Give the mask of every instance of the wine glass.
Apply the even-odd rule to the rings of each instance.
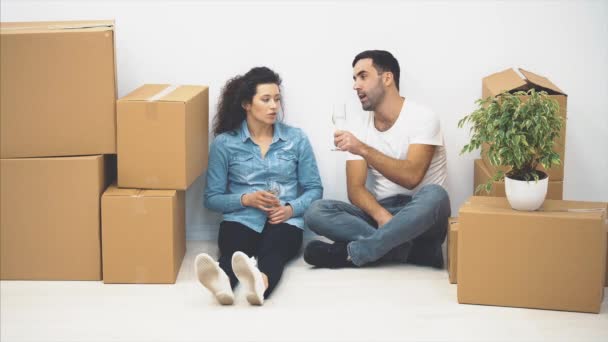
[[[268,178],[266,181],[265,187],[265,191],[269,192],[269,193],[278,198],[280,197],[281,187],[279,183],[276,179],[272,178]]]
[[[332,122],[334,126],[334,131],[339,130],[343,130],[347,127],[347,123],[346,104],[334,104],[332,107]],[[331,149],[334,151],[341,151],[341,149],[335,147]]]

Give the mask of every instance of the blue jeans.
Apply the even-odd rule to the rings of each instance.
[[[400,195],[380,200],[379,204],[392,214],[393,218],[381,227],[377,227],[375,220],[355,205],[335,200],[320,200],[313,202],[304,216],[305,222],[310,229],[319,235],[324,236],[334,241],[347,242],[348,254],[355,265],[360,266],[380,260],[404,262],[410,262],[424,265],[426,257],[441,255],[441,246],[447,234],[448,220],[451,211],[449,198],[447,192],[440,185],[430,184],[424,186],[413,196]]]

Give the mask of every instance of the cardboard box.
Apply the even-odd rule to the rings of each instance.
[[[185,205],[184,200],[185,192],[172,190],[152,190],[120,189],[112,185],[102,196],[102,234],[104,283],[175,283],[185,252]]]
[[[185,190],[207,168],[208,148],[208,87],[204,86],[145,85],[117,101],[118,117],[118,186],[122,188],[165,189]]]
[[[450,222],[448,233],[448,266],[449,280],[451,284],[457,284],[457,261],[458,239],[458,232],[459,224],[457,218],[450,218]]]
[[[471,197],[459,210],[458,256],[458,302],[463,303],[549,309],[599,313],[603,297],[606,266],[606,234],[605,225],[607,203],[546,200],[541,210],[532,212],[512,210],[505,198],[491,197]]]
[[[116,122],[115,118],[116,86],[113,21],[93,21],[89,22],[40,22],[0,23],[0,128],[0,158],[11,158],[108,154],[116,154]]]
[[[112,168],[116,168],[110,156],[96,156],[47,158],[0,159],[1,180],[0,227],[0,279],[43,280],[101,280],[100,202],[101,196],[112,177]]]
[[[473,190],[475,194],[478,185],[484,184],[493,176],[480,158],[474,161],[474,186]],[[563,198],[563,181],[549,181],[548,184],[546,199],[558,200]],[[505,186],[504,181],[493,183],[492,189],[489,194],[483,190],[475,195],[482,196],[506,197]]]
[[[454,218],[450,218],[450,224],[448,233],[447,256],[448,254],[447,261],[449,277],[450,284],[457,284],[457,258],[458,240],[458,236],[459,222],[457,217],[452,217]],[[608,247],[607,252],[606,259],[607,257],[606,268],[606,280],[604,286],[608,288]],[[608,221],[606,221],[606,226],[607,234],[606,238],[608,242]]]
[[[482,81],[482,97],[485,98],[498,95],[504,91],[514,92],[521,90],[526,91],[533,88],[540,91],[544,90],[554,99],[558,102],[560,109],[559,115],[564,118],[563,126],[559,137],[554,140],[554,151],[559,154],[561,161],[561,165],[555,166],[549,170],[545,170],[541,165],[539,169],[546,172],[549,176],[549,181],[558,181],[564,179],[565,148],[567,109],[567,95],[547,78],[519,68],[519,73],[513,69],[508,69],[485,77]],[[511,169],[504,166],[496,167],[491,164],[485,153],[488,149],[488,145],[483,145],[481,156],[490,172],[500,169],[506,172]]]

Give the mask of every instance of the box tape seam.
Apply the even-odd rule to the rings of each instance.
[[[156,101],[172,92],[178,88],[180,86],[178,85],[169,85],[169,86],[155,94],[147,98],[146,101],[151,102]]]

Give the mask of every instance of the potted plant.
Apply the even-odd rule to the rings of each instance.
[[[467,123],[471,124],[471,141],[463,147],[460,154],[478,149],[484,144],[488,144],[487,157],[494,166],[504,165],[512,168],[506,173],[500,170],[485,184],[481,184],[476,190],[490,192],[493,182],[505,180],[505,191],[511,207],[518,210],[537,210],[542,204],[546,195],[548,183],[548,174],[536,169],[539,164],[548,169],[561,163],[560,156],[553,151],[554,139],[559,136],[563,121],[559,114],[559,104],[544,91],[537,92],[534,88],[527,91],[518,91],[514,93],[504,92],[496,96],[477,100],[477,109],[457,122],[460,129]]]

